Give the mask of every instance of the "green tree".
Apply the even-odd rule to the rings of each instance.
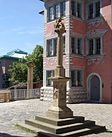
[[[34,81],[42,80],[43,78],[43,48],[41,46],[37,45],[32,54],[33,58],[33,61],[35,65],[34,74]]]
[[[35,82],[43,79],[43,50],[42,46],[38,45],[37,45],[35,49],[33,51],[31,55],[27,56],[27,61],[32,61],[34,64],[35,65],[34,70],[34,80]]]
[[[9,72],[10,70],[10,79],[13,83],[17,83],[26,82],[27,80],[27,65],[22,62],[14,62],[12,66],[11,65]]]
[[[26,82],[27,80],[27,68],[28,70],[26,63],[32,61],[34,64],[35,65],[34,70],[34,82],[38,81],[43,79],[43,50],[42,46],[38,45],[37,45],[35,49],[33,50],[32,54],[28,55],[26,58],[22,59],[17,62],[13,63],[13,64],[10,68],[10,79],[13,83],[17,82],[16,83],[22,82]]]

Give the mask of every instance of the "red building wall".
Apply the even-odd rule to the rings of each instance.
[[[84,39],[83,48],[84,46],[84,56],[82,57],[78,57],[74,55],[70,55],[71,61],[72,62],[70,66],[70,68],[75,67],[84,68],[84,87],[86,88],[86,92],[87,90],[88,81],[87,81],[90,74],[95,73],[100,75],[102,82],[102,102],[107,103],[111,103],[112,101],[112,11],[111,13],[112,9],[111,1],[109,0],[102,0],[101,15],[101,19],[96,19],[96,21],[88,21],[86,18],[86,0],[83,0],[83,16],[84,20],[78,19],[75,17],[71,17],[70,23],[66,18],[65,20],[65,24],[67,24],[69,22],[72,29],[68,31],[73,32],[79,34],[81,34],[83,39]],[[102,55],[98,57],[89,58],[87,55],[87,42],[86,44],[87,35],[91,35],[96,33],[99,32],[104,33],[102,37],[102,42],[103,48],[102,46],[103,51]],[[54,21],[52,22],[50,22],[45,25],[45,37],[55,37],[56,35],[54,32]],[[54,57],[46,58],[45,56],[44,61],[44,68],[47,69],[53,69],[56,65],[56,58]],[[66,64],[66,61],[64,59],[64,66],[67,67],[65,64]],[[68,43],[70,47],[69,48],[71,49],[70,43]],[[66,57],[65,55],[64,58]]]

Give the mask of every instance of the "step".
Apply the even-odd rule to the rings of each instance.
[[[95,134],[97,134],[101,132],[105,132],[106,130],[106,128],[102,126],[94,125],[96,126],[94,126],[90,128],[86,128],[74,131],[61,134],[60,135],[60,136],[65,137],[77,137],[86,135],[94,133]]]
[[[16,125],[16,126],[24,130],[30,132],[38,134],[36,133],[40,131],[36,128],[30,125],[23,123],[19,123],[17,124]]]
[[[54,133],[58,134],[72,131],[77,130],[88,127],[90,127],[95,125],[95,123],[96,122],[92,121],[87,120],[89,121],[85,121],[82,123],[77,123],[61,126],[56,126],[43,122],[35,120],[25,120],[25,124],[27,124],[43,130],[44,130]]]
[[[74,131],[66,133],[55,135],[57,134],[54,134],[43,132],[40,131],[38,134],[39,137],[76,137],[88,135],[93,133],[96,134],[100,133],[101,132],[105,132],[106,131],[105,127],[101,126],[94,126],[90,128],[86,128]]]
[[[41,136],[42,137],[46,136],[47,134],[52,137],[57,137],[57,135],[55,134],[53,134],[47,131],[33,127],[33,126],[23,123],[19,123],[15,125],[17,126],[17,127],[21,129],[35,134],[36,136],[34,137],[40,137]],[[46,135],[44,135],[45,133]],[[40,133],[40,136],[39,135]]]
[[[41,116],[35,116],[35,120],[36,120],[47,123],[57,126],[67,125],[71,124],[76,123],[84,122],[84,117],[80,116],[75,116],[71,118],[61,119],[55,119],[47,117],[43,116],[45,117]]]

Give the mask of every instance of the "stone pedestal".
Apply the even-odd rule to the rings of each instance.
[[[73,113],[71,109],[66,106],[66,83],[69,79],[70,78],[62,77],[54,77],[50,79],[53,81],[53,101],[49,109],[48,110],[47,114],[45,114],[49,117],[55,118],[58,119],[73,117]]]

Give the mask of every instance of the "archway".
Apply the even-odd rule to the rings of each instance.
[[[92,75],[91,73],[88,79],[88,86],[89,100],[95,102],[100,102],[101,101],[102,89],[102,82],[100,76],[97,74],[93,73]]]

